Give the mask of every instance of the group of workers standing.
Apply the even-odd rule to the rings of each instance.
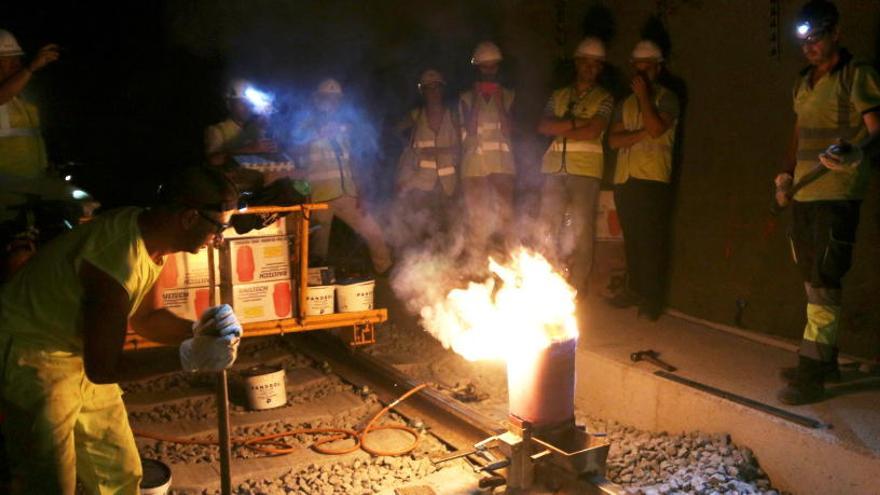
[[[229,119],[206,130],[207,167],[185,168],[166,184],[154,207],[109,211],[47,244],[0,288],[0,394],[7,451],[17,493],[75,493],[78,478],[89,493],[137,493],[142,468],[116,381],[133,366],[122,350],[127,324],[150,340],[179,346],[180,370],[218,371],[233,364],[242,330],[232,309],[224,305],[209,308],[197,323],[150,305],[165,255],[181,251],[194,252],[220,238],[238,204],[239,186],[255,179],[231,161],[235,155],[273,153],[278,149],[247,97],[248,86],[233,84],[227,95]],[[584,289],[590,270],[596,202],[603,168],[603,142],[619,152],[613,182],[625,239],[629,277],[626,291],[611,300],[617,306],[639,305],[642,313],[655,319],[661,311],[674,136],[680,108],[675,94],[658,83],[664,56],[655,42],[640,40],[632,51],[632,93],[615,107],[612,96],[596,82],[606,59],[604,43],[588,37],[575,50],[576,80],[552,94],[536,130],[552,139],[540,165],[545,180],[541,192],[539,240],[553,246],[547,254],[569,269],[570,282]],[[779,204],[793,202],[792,248],[807,291],[807,321],[798,367],[784,372],[790,384],[779,396],[784,403],[801,404],[821,400],[824,381],[835,376],[841,280],[848,269],[871,156],[876,157],[880,130],[880,77],[839,46],[838,10],[825,0],[810,0],[800,13],[797,33],[809,65],[800,75],[792,95],[797,121],[784,171],[775,179]],[[397,202],[451,225],[461,213],[473,249],[488,251],[507,236],[513,224],[515,181],[511,115],[514,93],[497,82],[502,53],[494,43],[479,44],[472,58],[479,80],[450,106],[443,102],[444,77],[436,69],[423,72],[418,85],[425,103],[409,114],[399,129],[411,131],[399,165]],[[366,238],[376,273],[388,272],[392,254],[376,219],[359,200],[358,170],[352,160],[350,123],[338,118],[343,90],[337,81],[326,80],[314,91],[312,112],[295,134],[293,154],[312,187],[312,201],[327,202],[331,208],[316,221],[324,227],[317,240],[316,253],[325,256],[333,216],[337,216]],[[21,63],[23,52],[10,33],[0,30],[0,172],[37,176],[46,165],[36,110],[18,95],[36,71],[58,58],[57,46],[43,47],[27,66]],[[801,180],[819,166],[828,172],[804,186]],[[463,211],[452,206],[460,186]]]

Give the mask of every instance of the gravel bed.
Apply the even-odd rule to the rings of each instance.
[[[606,477],[612,481],[626,487],[629,494],[657,495],[665,494],[742,494],[780,495],[780,491],[775,490],[750,449],[732,443],[729,435],[694,432],[679,434],[648,432],[614,422],[606,422],[582,416],[578,421],[589,426],[590,431],[606,432],[611,445],[607,463]]]
[[[248,480],[233,488],[233,493],[243,495],[310,494],[340,494],[353,495],[378,493],[384,489],[415,481],[438,471],[423,453],[415,453],[409,456],[372,458],[365,460],[356,459],[353,463],[313,464],[298,472],[290,471],[273,480],[264,479]],[[219,490],[203,490],[202,495],[218,495]]]

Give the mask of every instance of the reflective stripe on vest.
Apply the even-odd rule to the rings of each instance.
[[[603,149],[601,145],[593,142],[568,140],[564,147],[566,152],[585,152],[602,153]],[[559,140],[554,140],[549,147],[550,151],[563,152],[563,143]]]
[[[413,148],[425,148],[434,147],[435,145],[434,141],[425,140],[421,140],[419,141],[414,141],[413,144]]]
[[[0,137],[39,137],[40,133],[39,129],[33,128],[0,128]]]

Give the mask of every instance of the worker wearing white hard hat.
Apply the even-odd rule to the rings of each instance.
[[[515,96],[514,91],[503,87],[499,80],[500,63],[503,59],[501,51],[495,43],[486,40],[477,45],[470,61],[475,67],[477,76],[474,86],[459,95],[459,113],[462,119],[462,145],[461,178],[465,215],[472,251],[478,253],[488,248],[490,239],[496,243],[503,240],[512,221],[515,180],[515,168],[512,147],[512,123],[510,112]]]
[[[422,99],[422,104],[409,112],[395,128],[405,147],[398,161],[395,213],[392,217],[393,245],[405,249],[445,230],[456,209],[453,198],[457,186],[460,151],[460,121],[456,107],[445,103],[446,80],[437,69],[426,69],[420,76],[418,86]]]
[[[59,47],[54,44],[49,44],[41,48],[27,64],[23,62],[24,52],[13,34],[6,30],[0,29],[0,174],[29,178],[34,178],[42,175],[47,166],[47,156],[40,130],[40,122],[37,107],[23,98],[22,93],[33,78],[34,74],[59,58]]]
[[[354,127],[364,125],[344,105],[342,86],[336,79],[328,78],[320,82],[313,94],[312,106],[307,116],[297,124],[292,137],[298,157],[297,163],[302,165],[305,176],[311,187],[311,202],[328,203],[329,209],[312,211],[312,223],[320,228],[310,238],[310,252],[314,263],[324,264],[329,250],[333,217],[338,217],[366,241],[375,274],[385,274],[391,266],[391,254],[379,225],[360,200],[356,166],[352,152],[356,143],[352,137],[359,129]]]
[[[272,96],[246,79],[231,79],[228,84],[224,94],[228,115],[226,119],[206,128],[204,138],[207,161],[210,165],[221,167],[240,189],[247,191],[257,190],[263,185],[262,175],[258,172],[241,167],[237,160],[244,155],[263,155],[276,153],[278,149],[277,142],[268,136],[268,118],[272,111]]]
[[[219,237],[237,205],[238,192],[215,168],[189,167],[176,173],[152,208],[126,207],[104,213],[45,244],[28,263],[0,288],[0,397],[5,417],[2,425],[14,494],[74,495],[78,493],[138,495],[143,471],[118,382],[140,368],[123,349],[128,326],[148,340],[178,346],[179,360],[162,360],[160,372],[211,372],[226,369],[234,362],[242,329],[231,307],[224,305],[208,308],[197,323],[181,318],[161,306],[161,294],[155,285],[163,269],[165,256],[180,252],[194,253]]]
[[[624,236],[627,265],[626,285],[608,301],[616,307],[639,306],[639,314],[651,320],[657,319],[662,311],[666,281],[666,254],[668,250],[668,228],[671,209],[671,193],[669,184],[672,173],[672,154],[679,111],[678,96],[658,81],[662,68],[663,54],[659,46],[651,40],[641,40],[635,45],[630,57],[633,74],[631,82],[632,94],[623,101],[615,115],[609,137],[609,145],[618,151],[614,177],[615,202]]]
[[[542,159],[542,171],[544,178],[541,200],[541,226],[549,255],[568,268],[570,283],[584,294],[591,271],[597,201],[602,177],[604,160],[602,140],[613,110],[613,99],[610,93],[599,85],[597,80],[603,69],[605,57],[604,43],[596,38],[588,37],[581,41],[574,52],[576,79],[569,85],[554,91],[547,104],[537,129],[540,134],[553,138]],[[572,223],[566,227],[564,220],[568,213]]]

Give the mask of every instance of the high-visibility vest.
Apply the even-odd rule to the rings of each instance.
[[[409,189],[416,189],[424,191],[430,191],[434,189],[438,181],[446,194],[452,194],[456,186],[456,169],[458,162],[459,131],[458,120],[451,109],[445,109],[439,130],[436,134],[428,122],[427,113],[423,107],[412,112],[414,124],[409,150],[405,150],[401,162],[401,168],[398,182],[404,190]],[[433,156],[420,156],[419,150],[426,148],[447,148],[448,150]]]
[[[797,116],[798,138],[797,161],[794,176],[795,183],[820,164],[818,155],[840,138],[852,143],[860,143],[868,134],[862,114],[880,102],[880,77],[870,64],[854,59],[850,53],[843,50],[839,64],[818,80],[814,86],[810,86],[811,70],[803,71],[796,82],[793,94],[794,110]],[[799,190],[793,198],[799,201],[839,200],[859,200],[865,197],[871,171],[869,160],[864,159],[859,163],[846,170],[829,172]]]
[[[306,177],[311,187],[311,199],[315,202],[324,202],[333,200],[345,195],[357,197],[357,190],[351,168],[350,140],[347,132],[343,131],[335,136],[328,138],[316,138],[310,141],[306,146],[305,154],[302,158],[306,173]]]
[[[670,182],[672,166],[672,152],[675,136],[676,119],[670,127],[662,134],[656,138],[648,137],[629,147],[621,148],[618,152],[613,184],[621,184],[626,182],[630,177],[638,179],[657,181],[666,183]],[[642,129],[644,125],[637,97],[633,93],[624,102],[622,106],[622,122],[626,131],[634,131]],[[657,108],[661,100],[670,91],[659,85],[654,85],[654,104]]]
[[[462,120],[462,157],[461,176],[466,177],[481,177],[493,174],[515,174],[515,168],[510,139],[503,134],[501,127],[501,119],[497,108],[499,95],[493,95],[488,102],[481,96],[474,94],[473,90],[469,90],[461,94],[459,103]],[[466,118],[474,111],[478,111],[476,135],[468,135]],[[502,89],[501,96],[505,110],[509,111],[515,96],[512,90]]]
[[[601,178],[603,174],[603,150],[602,141],[603,133],[596,138],[588,140],[576,140],[557,136],[551,143],[544,155],[542,162],[542,172],[546,174],[568,174]],[[570,115],[580,119],[590,119],[595,115],[605,101],[611,97],[610,93],[598,86],[593,85],[584,95],[576,96],[574,87],[567,87],[555,91],[551,97],[554,115],[559,118],[566,117],[570,110]],[[563,153],[565,157],[563,164]]]
[[[43,139],[40,132],[40,125],[37,107],[17,97],[13,98],[0,106],[0,174],[29,178],[37,177],[43,173],[47,166],[47,157]]]

